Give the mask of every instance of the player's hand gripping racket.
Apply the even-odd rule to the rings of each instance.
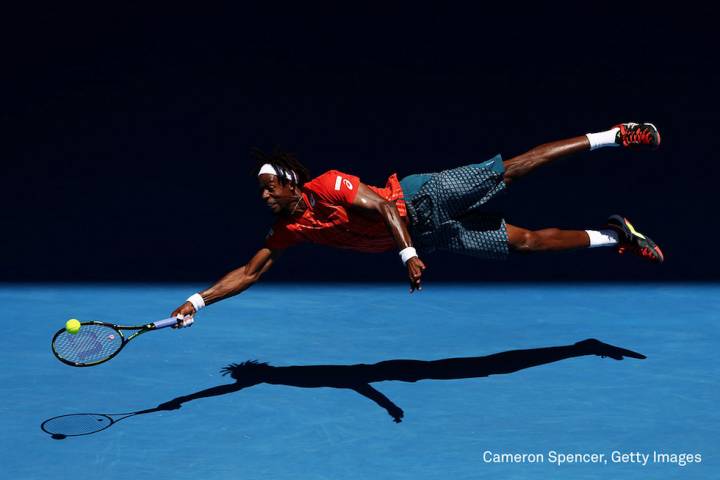
[[[99,365],[113,358],[132,340],[138,336],[147,332],[174,326],[178,323],[178,318],[172,317],[166,319],[140,326],[121,326],[105,322],[93,321],[81,323],[79,331],[73,334],[69,332],[64,328],[55,333],[52,342],[52,350],[55,356],[62,362],[70,366],[83,367]],[[130,332],[135,331],[130,336],[126,337],[123,331]]]

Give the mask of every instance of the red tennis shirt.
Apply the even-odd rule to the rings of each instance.
[[[310,242],[340,248],[368,252],[381,252],[397,248],[394,239],[382,216],[376,212],[349,208],[354,200],[360,184],[358,177],[335,170],[330,170],[304,184],[302,188],[303,199],[308,207],[301,216],[292,218],[282,217],[278,219],[266,237],[265,247],[273,249],[283,249],[301,242]],[[387,201],[393,201],[402,217],[407,216],[403,193],[396,174],[392,174],[388,179],[384,189],[367,185],[372,190]]]

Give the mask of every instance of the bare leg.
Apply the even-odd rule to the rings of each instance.
[[[551,251],[567,250],[588,247],[590,243],[588,235],[584,230],[562,230],[555,228],[551,228],[533,231],[507,224],[506,225],[508,236],[508,243],[511,249],[520,252]]]
[[[527,174],[536,168],[559,158],[578,152],[590,150],[590,143],[587,136],[584,135],[549,143],[538,146],[521,155],[512,158],[504,162],[505,169],[504,182],[509,184],[516,179],[521,177]]]

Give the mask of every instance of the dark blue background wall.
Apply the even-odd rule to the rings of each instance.
[[[719,230],[716,219],[718,166],[717,37],[711,11],[657,12],[650,14],[628,8],[626,12],[528,11],[513,14],[437,6],[379,12],[358,9],[314,12],[244,7],[201,12],[161,12],[129,7],[121,11],[26,11],[6,33],[3,84],[3,239],[1,280],[58,280],[209,281],[245,262],[259,246],[273,220],[259,200],[248,153],[252,146],[289,148],[317,174],[332,167],[358,174],[365,183],[380,185],[392,171],[403,175],[483,160],[499,152],[507,159],[540,143],[603,129],[622,121],[653,121],[664,135],[660,150],[644,154],[608,149],[562,160],[512,186],[506,198],[508,221],[525,227],[599,227],[609,213],[623,213],[662,245],[668,262],[658,267],[605,250],[518,257],[498,264],[440,254],[427,257],[427,280],[717,280],[720,272],[715,245]],[[289,250],[267,278],[277,280],[351,280],[402,281],[405,273],[395,253],[372,255],[305,246]]]

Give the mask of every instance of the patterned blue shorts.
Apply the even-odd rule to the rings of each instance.
[[[443,250],[491,260],[502,260],[508,256],[508,237],[504,217],[493,209],[491,200],[504,190],[505,184],[503,180],[504,168],[501,156],[497,155],[485,162],[442,171],[438,173],[412,175],[404,178],[400,182],[403,189],[410,221],[410,232],[415,248],[421,253],[426,254],[436,250]]]

